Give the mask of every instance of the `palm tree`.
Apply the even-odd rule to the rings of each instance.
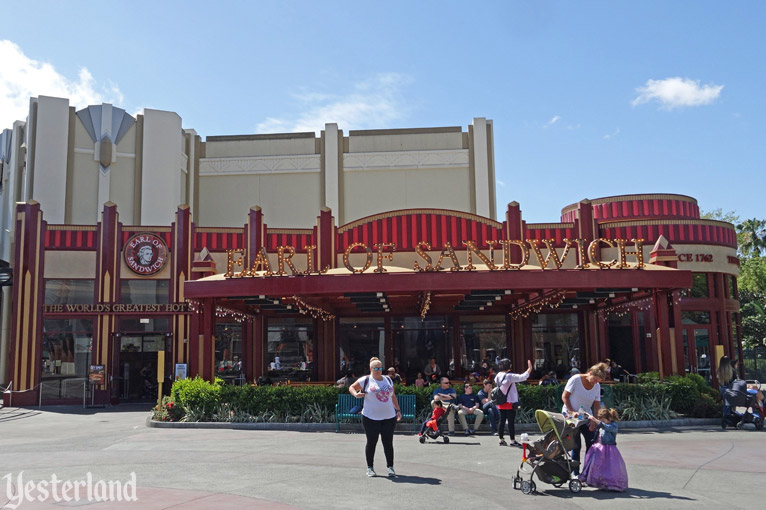
[[[761,220],[753,218],[744,221],[736,226],[740,246],[738,247],[742,255],[749,256],[760,257],[762,252],[766,251],[766,220]]]

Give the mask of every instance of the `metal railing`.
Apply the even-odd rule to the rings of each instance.
[[[12,390],[13,382],[11,379],[7,388],[3,389],[3,394],[8,393],[9,395],[9,407],[12,407],[12,398],[13,394]]]

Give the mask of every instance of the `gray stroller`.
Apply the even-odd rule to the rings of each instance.
[[[524,451],[521,464],[513,480],[513,487],[527,495],[536,492],[535,476],[540,481],[558,487],[568,483],[569,490],[573,493],[579,493],[583,487],[581,481],[573,476],[573,472],[578,468],[580,463],[572,459],[569,453],[575,446],[576,438],[580,427],[588,423],[587,419],[565,418],[562,414],[541,410],[536,410],[535,417],[543,437],[532,443],[524,443]]]

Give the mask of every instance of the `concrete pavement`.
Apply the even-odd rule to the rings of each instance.
[[[759,489],[766,474],[766,433],[753,430],[723,432],[714,426],[662,429],[630,429],[618,435],[618,444],[628,467],[631,488],[625,493],[608,493],[586,488],[578,495],[537,482],[539,494],[528,497],[512,489],[511,479],[520,462],[521,450],[497,445],[497,438],[489,435],[455,436],[449,445],[438,443],[421,445],[411,433],[394,436],[397,478],[366,478],[363,433],[307,432],[271,430],[171,429],[146,427],[148,408],[121,406],[109,409],[84,411],[76,408],[0,409],[0,504],[19,502],[16,482],[21,471],[24,483],[52,479],[80,481],[90,472],[93,480],[128,481],[135,472],[138,502],[77,502],[88,508],[281,509],[424,508],[440,507],[498,509],[522,504],[541,509],[562,507],[613,510],[616,503],[625,508],[680,509],[748,508],[762,503]],[[46,501],[23,501],[18,509],[53,508],[55,503],[50,496]],[[383,452],[379,444],[375,464],[378,474],[386,473]]]

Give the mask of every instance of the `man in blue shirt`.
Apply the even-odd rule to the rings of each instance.
[[[473,385],[467,382],[464,386],[464,393],[458,397],[458,417],[464,429],[466,435],[474,434],[476,428],[480,426],[483,420],[484,415],[482,409],[482,404],[477,395],[473,393]],[[474,428],[469,429],[465,415],[475,415]]]
[[[445,408],[450,404],[454,406],[457,404],[457,393],[455,389],[451,387],[450,380],[446,377],[442,377],[440,380],[440,386],[434,390],[432,395],[434,400],[440,400]],[[450,407],[449,408],[447,418],[449,435],[454,435],[455,421],[454,423],[455,415],[455,407]]]

